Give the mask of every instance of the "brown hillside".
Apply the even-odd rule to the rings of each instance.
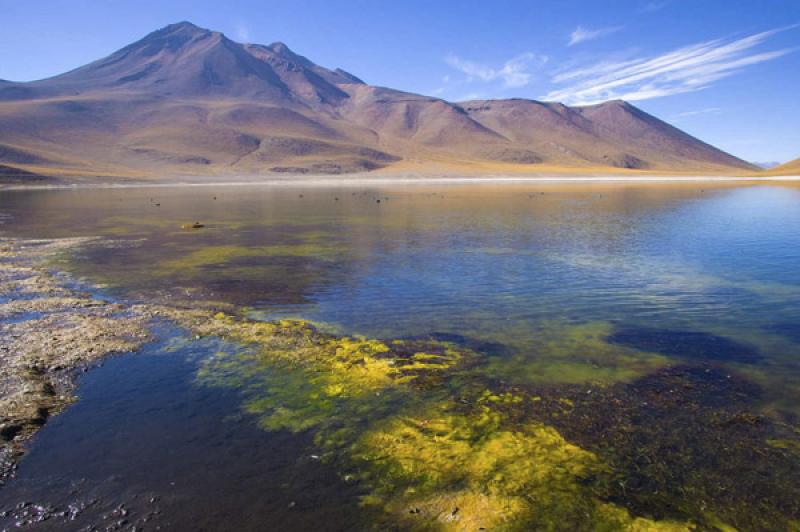
[[[794,160],[781,165],[777,167],[771,169],[766,172],[771,175],[789,175],[800,176],[800,158]]]
[[[365,171],[407,163],[509,167],[521,171],[557,168],[617,171],[621,169],[717,173],[753,171],[753,166],[717,149],[622,101],[587,107],[568,107],[562,104],[518,99],[453,103],[439,99],[369,85],[341,69],[329,70],[292,51],[284,44],[239,44],[218,33],[184,22],[165,27],[107,57],[53,78],[26,83],[0,82],[0,163],[23,177],[25,171],[55,175],[95,175],[153,177],[172,175],[258,175],[272,173],[339,173]]]

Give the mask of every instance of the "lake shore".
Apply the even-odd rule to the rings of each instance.
[[[0,395],[0,486],[12,474],[26,444],[50,417],[60,412],[73,401],[77,375],[100,362],[107,355],[137,350],[149,337],[145,315],[99,298],[75,285],[68,277],[49,270],[47,263],[59,254],[69,251],[87,243],[91,239],[73,238],[57,240],[0,240],[0,381],[3,385]]]
[[[499,175],[478,175],[468,176],[408,174],[352,174],[345,177],[325,175],[277,176],[231,176],[228,181],[216,176],[172,176],[157,180],[152,179],[124,179],[112,178],[112,182],[103,182],[98,179],[67,180],[50,182],[0,184],[0,190],[103,188],[151,188],[184,186],[188,187],[287,186],[310,187],[346,187],[396,185],[463,185],[467,184],[484,185],[529,184],[615,184],[716,183],[759,184],[800,182],[800,176],[762,176],[674,175],[555,175],[549,176]]]

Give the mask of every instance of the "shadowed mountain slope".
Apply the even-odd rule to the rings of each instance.
[[[344,70],[323,68],[278,42],[268,45],[236,43],[222,34],[183,22],[162,28],[98,61],[54,77],[27,83],[0,81],[0,164],[37,174],[130,176],[207,175],[229,176],[274,173],[338,173],[364,171],[390,166],[402,160],[458,165],[498,165],[525,173],[558,168],[579,172],[624,169],[713,173],[753,171],[753,166],[704,143],[622,101],[587,107],[568,107],[561,104],[518,99],[453,103],[438,99],[370,85]]]

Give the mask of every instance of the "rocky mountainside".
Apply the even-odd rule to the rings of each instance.
[[[167,26],[98,61],[48,79],[23,84],[0,80],[0,164],[9,172],[60,175],[129,176],[203,175],[233,176],[272,173],[341,173],[372,170],[410,161],[423,166],[428,162],[460,168],[476,165],[533,173],[558,167],[575,171],[616,171],[626,169],[712,173],[754,171],[756,167],[719,150],[620,100],[583,108],[521,99],[454,102],[370,85],[344,70],[323,68],[278,42],[268,45],[236,43],[222,34],[184,22]]]

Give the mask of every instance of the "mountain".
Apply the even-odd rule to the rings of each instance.
[[[0,163],[9,174],[27,175],[149,177],[176,175],[258,175],[268,173],[344,173],[414,165],[418,168],[497,169],[510,172],[650,170],[664,172],[738,173],[756,170],[754,166],[712,147],[621,100],[583,108],[521,99],[452,102],[367,84],[345,70],[322,68],[279,42],[268,45],[236,43],[220,33],[183,22],[162,28],[100,60],[55,77],[27,83],[0,81]]]
[[[575,164],[576,160],[619,168],[638,169],[709,170],[716,166],[743,169],[753,169],[751,165],[717,149],[648,114],[626,102],[618,100],[592,106],[568,107],[563,104],[515,99],[463,102],[460,106],[475,120],[519,145],[526,147],[521,160],[511,162],[529,162],[524,153],[530,153],[530,163],[536,159],[556,162],[565,165]]]
[[[791,161],[783,164],[769,170],[769,174],[774,175],[787,175],[800,176],[800,158]]]

